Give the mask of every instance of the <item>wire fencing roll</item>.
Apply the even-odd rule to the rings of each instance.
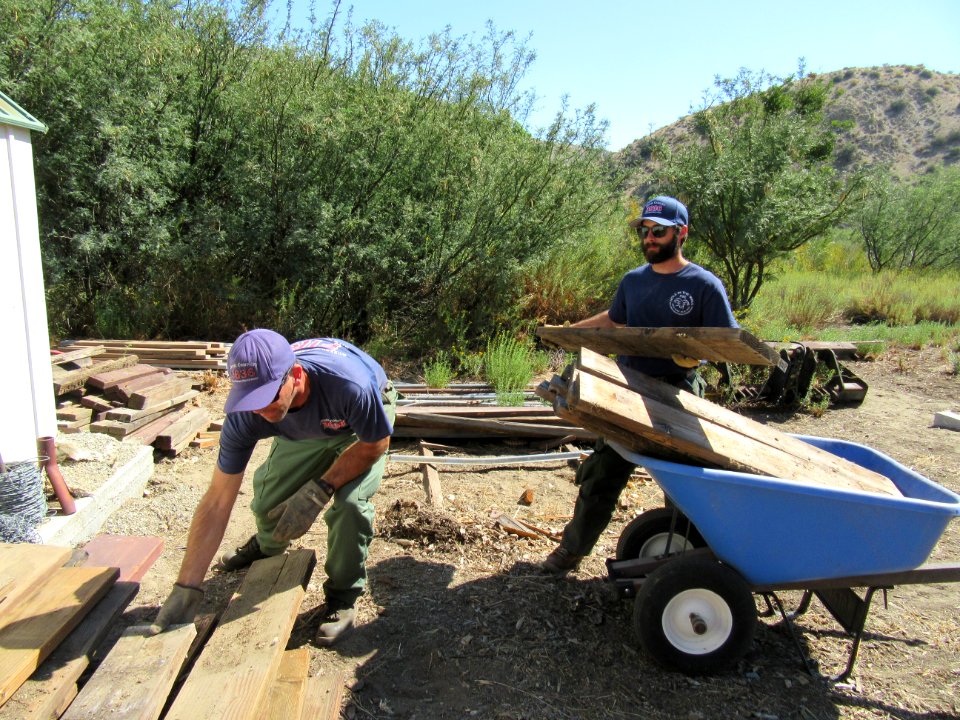
[[[44,487],[41,464],[46,458],[35,460],[10,463],[5,465],[5,471],[0,472],[0,541],[11,543],[25,542],[40,543],[40,538],[35,529],[45,517],[47,513],[47,505]]]

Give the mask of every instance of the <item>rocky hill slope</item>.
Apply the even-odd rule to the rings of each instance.
[[[901,178],[930,171],[938,167],[960,162],[960,75],[935,72],[918,65],[850,68],[809,77],[829,82],[832,87],[825,114],[837,134],[835,166],[844,171],[885,164]],[[643,187],[642,177],[650,169],[650,150],[655,141],[663,139],[670,143],[684,142],[689,134],[689,118],[684,118],[630,144],[619,153],[621,159],[632,172],[631,191]]]

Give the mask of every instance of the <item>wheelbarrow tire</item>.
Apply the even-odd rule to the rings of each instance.
[[[634,604],[633,626],[641,647],[660,664],[690,675],[710,674],[725,669],[746,653],[752,642],[757,623],[757,611],[749,585],[735,570],[711,558],[695,557],[679,557],[658,568],[648,576],[640,587]]]
[[[622,560],[657,557],[666,553],[668,537],[670,554],[691,549],[706,547],[706,543],[696,528],[687,517],[677,511],[674,533],[670,538],[670,532],[674,510],[667,508],[658,508],[641,513],[625,527],[619,538],[616,550],[616,560]]]

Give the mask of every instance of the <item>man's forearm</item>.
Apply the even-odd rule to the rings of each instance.
[[[610,319],[608,311],[604,310],[596,315],[586,318],[576,323],[572,323],[570,327],[581,328],[587,328],[596,327],[605,328],[622,327],[623,325],[615,322]]]
[[[371,443],[358,441],[346,449],[323,475],[322,479],[337,489],[369,470],[388,449],[390,440],[389,436],[379,441]]]
[[[243,474],[228,475],[216,469],[210,486],[196,509],[189,532],[187,545],[177,582],[185,586],[199,587],[222,540],[238,493]]]

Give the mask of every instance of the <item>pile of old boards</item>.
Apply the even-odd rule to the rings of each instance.
[[[531,387],[528,394],[534,402],[516,406],[498,406],[493,388],[483,384],[460,384],[443,388],[430,388],[423,385],[401,384],[397,387],[403,398],[398,402],[394,438],[445,439],[478,439],[501,440],[508,439],[542,441],[545,446],[557,446],[570,442],[596,439],[595,433],[579,427],[556,415],[554,411],[537,400]]]
[[[128,626],[109,648],[105,640],[138,589],[140,579],[163,548],[157,538],[120,538],[107,536],[94,539],[79,555],[64,547],[0,544],[0,720],[63,720],[189,718],[248,720],[271,718],[324,720],[339,717],[345,677],[339,671],[309,676],[309,648],[285,649],[316,561],[313,550],[301,550],[255,562],[217,622],[205,615],[199,623],[173,627],[152,637],[147,626]]]
[[[901,496],[900,492],[888,478],[675,387],[642,374],[623,369],[610,358],[582,347],[577,359],[559,375],[538,387],[538,395],[551,402],[557,415],[614,441],[637,453],[683,463],[743,472],[802,483]]]
[[[177,375],[170,369],[142,363],[138,355],[126,354],[105,359],[105,347],[90,345],[51,355],[57,410],[58,429],[65,433],[88,431],[108,434],[120,440],[131,439],[154,447],[168,455],[176,455],[189,445],[207,446],[218,442],[219,423],[212,424],[207,410],[193,404],[200,392],[192,381]]]
[[[94,340],[71,340],[62,344],[62,348],[67,350],[88,347],[103,347],[102,359],[114,359],[129,355],[137,355],[141,360],[154,366],[188,370],[216,369],[225,370],[227,355],[230,347],[230,343],[201,341],[164,341],[98,339]]]

